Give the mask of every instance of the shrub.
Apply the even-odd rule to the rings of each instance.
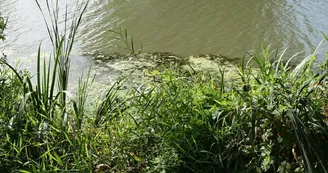
[[[156,77],[161,79],[161,84],[154,86],[152,90],[134,94],[132,107],[139,108],[132,115],[137,125],[139,134],[153,134],[161,139],[157,141],[176,153],[177,159],[169,168],[179,172],[301,172],[324,171],[327,165],[327,158],[325,154],[327,146],[327,125],[325,121],[326,89],[326,73],[318,74],[313,70],[314,56],[307,58],[293,70],[279,58],[273,64],[269,60],[269,50],[262,48],[262,55],[256,53],[250,62],[254,62],[260,68],[253,68],[244,61],[240,67],[240,82],[229,84],[229,87],[225,87],[226,83],[221,80],[225,76],[220,76],[217,82],[213,82],[213,77],[205,74],[200,74],[189,77],[184,77],[177,72],[170,70]],[[166,163],[165,158],[161,162]]]
[[[118,172],[326,172],[328,157],[327,94],[327,65],[323,63],[321,72],[314,70],[315,53],[303,60],[300,64],[293,68],[289,65],[290,59],[285,63],[282,55],[274,58],[268,48],[262,47],[261,53],[256,53],[250,57],[248,63],[244,57],[239,68],[240,78],[229,79],[221,69],[220,76],[213,76],[207,73],[199,72],[187,73],[177,67],[152,72],[148,75],[157,81],[149,82],[144,90],[133,90],[120,96],[118,92],[120,88],[119,82],[110,88],[101,102],[90,112],[86,109],[90,74],[85,82],[80,78],[76,95],[71,95],[67,90],[70,65],[70,54],[76,32],[87,4],[81,5],[68,35],[61,36],[58,27],[58,11],[47,8],[53,23],[47,24],[50,37],[54,46],[53,67],[45,60],[41,62],[41,48],[38,49],[36,83],[33,85],[31,76],[26,72],[18,70],[2,59],[1,62],[6,66],[0,68],[0,137],[0,172]],[[273,57],[276,61],[272,62],[268,59]],[[5,26],[2,19],[1,27]],[[65,15],[65,22],[69,21]]]

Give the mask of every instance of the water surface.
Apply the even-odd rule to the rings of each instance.
[[[231,57],[242,57],[248,50],[259,49],[261,42],[274,48],[284,49],[288,47],[289,52],[294,53],[300,51],[311,52],[323,38],[322,33],[327,33],[328,23],[327,13],[328,1],[318,0],[277,0],[273,1],[253,0],[245,1],[239,0],[119,0],[91,0],[79,32],[75,49],[75,55],[79,55],[83,51],[99,50],[106,53],[121,52],[125,51],[117,47],[121,44],[112,38],[115,36],[106,30],[125,26],[134,37],[136,49],[138,49],[142,40],[144,50],[148,52],[163,51],[173,52],[183,56],[205,53],[219,53]],[[0,11],[2,15],[9,18],[8,29],[6,30],[7,38],[5,42],[0,43],[0,50],[4,50],[12,60],[19,56],[32,67],[34,61],[30,58],[34,57],[41,40],[45,52],[50,51],[51,46],[47,40],[47,32],[41,15],[34,0],[1,0]],[[82,65],[87,65],[93,63],[81,56],[74,56],[73,64],[78,68]],[[66,2],[69,8],[74,6],[76,0],[69,1],[59,0],[59,7],[64,10]]]
[[[106,0],[100,0],[92,3],[91,10],[87,15],[87,20],[92,22],[86,24],[82,32],[83,47],[93,50],[100,50],[108,52],[117,51],[115,48],[116,42],[112,40],[112,35],[105,30],[109,28],[114,28],[118,26],[127,27],[129,32],[134,36],[137,46],[142,41],[146,51],[165,51],[174,52],[184,56],[202,53],[220,53],[230,56],[236,56],[240,57],[250,50],[259,48],[261,43],[267,44],[272,44],[272,48],[278,48],[282,49],[289,47],[290,52],[295,52],[304,50],[308,52],[314,49],[323,38],[321,33],[327,31],[328,25],[327,11],[328,5],[328,1],[317,0],[309,1],[283,0],[270,1],[256,0],[245,1],[239,0],[151,0],[114,0],[110,1]]]

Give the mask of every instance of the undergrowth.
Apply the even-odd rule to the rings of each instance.
[[[79,81],[78,89],[75,95],[68,92],[68,80],[70,65],[70,53],[76,32],[88,2],[82,2],[69,30],[61,35],[58,28],[58,8],[51,9],[49,3],[47,12],[52,19],[52,23],[46,23],[54,49],[49,61],[42,61],[40,47],[37,59],[37,74],[33,76],[26,72],[15,68],[3,59],[0,71],[0,172],[19,172],[23,173],[52,172],[282,172],[326,172],[328,162],[327,89],[327,67],[324,63],[320,72],[314,70],[316,51],[294,68],[283,60],[283,53],[279,56],[265,47],[251,55],[248,61],[244,57],[238,67],[240,76],[229,80],[229,75],[220,70],[220,76],[213,76],[207,73],[183,72],[174,68],[147,74],[155,78],[157,82],[149,82],[145,90],[131,90],[123,96],[118,94],[121,85],[119,81],[108,90],[102,101],[90,111],[86,111],[87,98],[92,96],[88,95],[89,79]],[[32,77],[36,78],[36,85],[32,81]],[[64,20],[68,22],[67,15]]]

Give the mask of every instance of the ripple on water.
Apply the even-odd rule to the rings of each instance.
[[[321,32],[327,33],[328,23],[326,12],[328,1],[316,0],[308,1],[286,0],[269,1],[257,0],[250,1],[230,0],[144,0],[95,0],[90,2],[77,38],[77,44],[75,48],[78,53],[81,49],[87,51],[96,50],[110,53],[123,50],[117,47],[120,43],[114,40],[112,35],[107,30],[116,27],[126,27],[135,38],[135,46],[139,48],[141,40],[147,52],[163,51],[173,52],[185,56],[202,53],[219,53],[229,56],[235,56],[240,57],[250,50],[259,48],[261,43],[272,44],[273,48],[282,48],[289,47],[291,54],[303,50],[310,52],[323,39]],[[7,38],[6,42],[0,44],[0,50],[5,49],[15,57],[32,55],[36,51],[39,44],[43,39],[43,50],[49,51],[51,46],[47,40],[47,32],[42,18],[34,0],[4,0],[0,4],[0,12],[5,16],[9,17],[8,29],[6,30]],[[65,9],[65,2],[68,2],[68,10],[71,15],[74,11],[74,5],[78,0],[59,0],[60,9]]]

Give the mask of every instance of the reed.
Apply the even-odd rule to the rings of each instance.
[[[222,69],[217,77],[204,72],[187,73],[175,67],[169,68],[149,74],[160,82],[148,82],[145,88],[118,94],[123,80],[114,84],[96,106],[90,108],[87,101],[88,97],[96,97],[87,92],[94,79],[89,72],[85,78],[81,76],[76,93],[72,94],[67,91],[69,82],[70,56],[75,36],[88,2],[84,1],[77,5],[78,9],[69,25],[69,18],[66,14],[64,18],[65,31],[60,33],[58,1],[45,1],[46,9],[42,8],[41,3],[36,1],[44,17],[50,16],[50,21],[45,21],[53,47],[52,56],[44,58],[41,55],[41,44],[38,50],[36,82],[32,82],[32,76],[27,72],[16,68],[2,58],[0,72],[0,145],[0,172],[36,173],[41,172],[209,172],[326,172],[328,164],[327,85],[327,65],[322,64],[320,73],[313,68],[316,62],[316,51],[294,67],[289,64],[299,53],[285,60],[284,52],[280,53],[262,45],[260,50],[245,56],[238,66],[239,77],[232,80]],[[128,41],[127,31],[121,31],[122,38],[134,54],[133,44]]]
[[[127,30],[126,28],[122,29],[123,28],[119,28],[117,29],[113,29],[107,30],[110,32],[114,34],[115,34],[114,39],[121,41],[124,45],[122,48],[129,51],[129,53],[133,54],[137,53],[137,51],[135,49],[135,43],[132,35],[131,34],[129,35]],[[143,50],[143,45],[141,41],[140,46],[140,50],[138,52],[142,52]]]

